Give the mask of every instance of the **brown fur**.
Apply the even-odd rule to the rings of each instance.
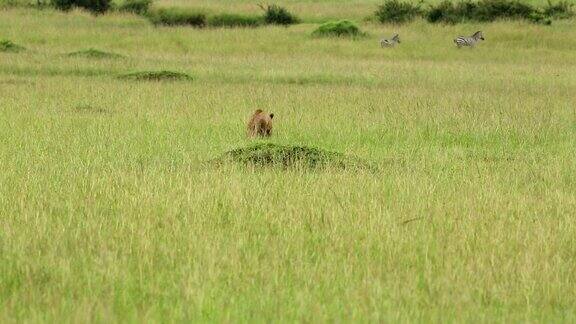
[[[253,114],[249,120],[247,126],[247,136],[253,138],[257,136],[266,137],[271,136],[272,132],[272,119],[274,116],[274,114],[266,114],[262,109],[257,109]]]

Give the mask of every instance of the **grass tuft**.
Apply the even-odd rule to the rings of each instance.
[[[1,40],[0,43],[0,52],[9,52],[13,53],[20,52],[25,50],[25,48],[12,42],[9,40]]]
[[[128,80],[145,81],[183,81],[192,80],[193,78],[189,75],[185,73],[170,71],[163,70],[161,71],[143,71],[128,73],[120,76],[120,78]]]
[[[98,59],[115,58],[122,58],[123,56],[119,54],[108,52],[103,51],[91,48],[89,49],[84,50],[68,53],[67,55],[71,57],[81,57]]]
[[[372,169],[370,164],[357,158],[347,156],[341,153],[329,151],[319,148],[305,146],[289,145],[281,145],[270,143],[259,143],[247,147],[235,149],[227,152],[218,159],[211,161],[217,164],[228,163],[232,162],[259,167],[275,167],[305,169],[321,169],[325,168],[340,169]]]

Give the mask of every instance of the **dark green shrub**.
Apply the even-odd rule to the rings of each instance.
[[[482,0],[478,2],[473,2],[469,0],[454,3],[447,0],[436,5],[432,5],[426,13],[426,17],[429,22],[459,23],[465,21],[478,21],[482,22],[493,21],[499,19],[525,19],[535,23],[551,25],[550,17],[554,17],[556,12],[562,15],[570,11],[570,7],[567,3],[563,3],[556,5],[550,5],[545,9],[536,8],[528,4],[523,3],[517,0]]]
[[[478,10],[479,4],[471,1],[472,0],[463,0],[465,1],[460,1],[455,4],[453,14],[461,17],[465,20],[470,20],[474,19],[474,16],[477,10]]]
[[[209,17],[207,21],[208,26],[215,27],[255,27],[261,25],[263,22],[263,18],[256,16],[248,16],[233,14],[221,14]]]
[[[415,18],[422,13],[422,9],[421,9],[419,4],[415,5],[409,2],[402,2],[398,0],[387,0],[384,4],[380,5],[375,13],[376,17],[380,23],[404,23],[412,21]]]
[[[536,24],[551,25],[552,21],[549,17],[545,16],[542,10],[537,10],[529,15],[527,18],[530,21]]]
[[[535,12],[535,8],[529,5],[516,0],[481,0],[478,4],[474,14],[474,20],[481,21],[492,21],[503,18],[528,18],[531,14]]]
[[[96,14],[101,14],[105,12],[110,8],[111,4],[111,0],[51,0],[51,4],[57,9],[65,11],[69,10],[75,7],[82,8]]]
[[[134,72],[126,74],[120,76],[121,79],[140,81],[161,81],[165,80],[168,81],[176,81],[180,80],[185,81],[194,79],[192,77],[185,73],[169,71],[162,70],[164,71],[148,71]]]
[[[25,48],[12,42],[8,40],[0,40],[0,52],[8,52],[13,53],[20,52],[25,50]]]
[[[550,17],[558,19],[566,19],[575,16],[573,9],[574,4],[567,1],[561,1],[553,5],[549,0],[548,3],[543,9],[543,16]]]
[[[266,5],[268,6],[259,5],[265,12],[264,17],[264,21],[268,24],[289,25],[298,23],[299,19],[294,15],[284,8],[276,5]]]
[[[128,12],[140,15],[147,13],[153,1],[151,0],[125,0],[125,1],[119,4],[117,8],[120,11],[124,12]]]
[[[454,4],[450,1],[447,0],[442,2],[437,5],[430,8],[426,14],[426,20],[432,23],[441,22],[456,23],[461,21],[461,16],[455,15],[455,11]]]
[[[426,15],[426,19],[430,22],[434,23],[439,22],[451,23],[453,24],[461,22],[465,20],[473,20],[475,12],[478,6],[476,2],[466,1],[459,2],[455,4],[447,0],[442,2],[435,6],[431,6]]]
[[[51,2],[52,6],[59,10],[63,10],[64,11],[72,9],[76,2],[75,0],[51,0]]]
[[[319,26],[312,34],[313,36],[322,37],[356,37],[365,35],[360,30],[355,24],[351,22],[346,20],[340,21],[334,21],[325,23]]]
[[[206,14],[198,12],[181,8],[163,8],[148,12],[147,17],[153,24],[158,25],[166,25],[170,26],[181,25],[187,25],[200,28],[206,26]]]

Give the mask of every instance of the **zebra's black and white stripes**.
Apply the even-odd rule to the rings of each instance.
[[[479,40],[484,40],[484,37],[481,31],[478,31],[469,37],[459,36],[455,39],[454,38],[455,45],[459,48],[463,46],[474,47]]]
[[[478,31],[468,37],[464,36],[458,36],[453,40],[458,48],[465,46],[469,47],[473,47],[480,41],[485,39],[483,35],[482,31]],[[379,41],[382,48],[393,47],[400,43],[401,43],[400,38],[398,34],[394,34],[391,38],[383,38]]]
[[[400,39],[398,34],[395,34],[392,38],[388,39],[384,38],[381,39],[380,42],[382,48],[387,47],[393,47],[397,44],[400,43]]]

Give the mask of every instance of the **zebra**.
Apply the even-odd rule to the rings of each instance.
[[[398,34],[394,34],[392,38],[388,39],[384,38],[381,39],[380,42],[382,48],[387,47],[393,47],[397,44],[401,43],[400,40],[399,36]]]
[[[477,42],[484,39],[483,33],[480,31],[478,31],[469,37],[459,36],[458,37],[454,39],[454,41],[458,48],[465,46],[474,47]]]

